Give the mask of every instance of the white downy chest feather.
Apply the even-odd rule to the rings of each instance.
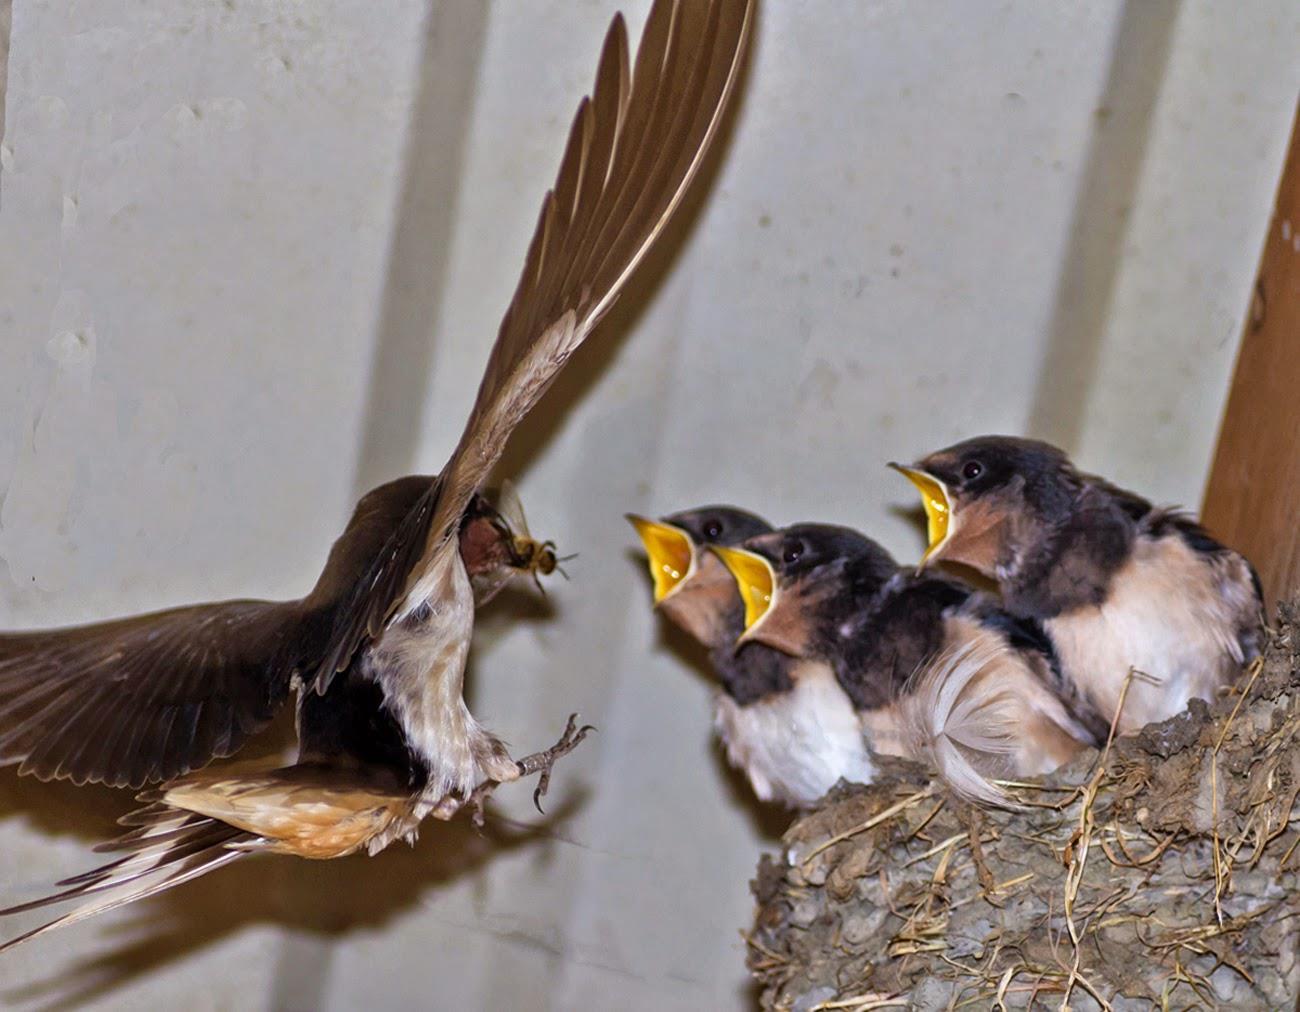
[[[1082,608],[1044,623],[1056,645],[1065,673],[1077,682],[1107,717],[1113,715],[1131,668],[1148,677],[1132,679],[1118,730],[1127,732],[1182,712],[1191,698],[1210,698],[1240,670],[1241,660],[1232,617],[1237,602],[1228,602],[1215,586],[1206,562],[1175,536],[1138,543],[1131,558],[1114,577],[1107,600],[1102,606]]]
[[[724,743],[729,761],[746,773],[757,796],[763,801],[774,800],[805,807],[819,799],[840,779],[862,783],[871,782],[875,768],[869,754],[858,715],[828,666],[806,663],[794,669],[792,690],[743,707],[721,693],[715,703],[715,726]]]

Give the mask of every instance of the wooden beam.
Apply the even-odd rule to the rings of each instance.
[[[1215,536],[1244,553],[1258,568],[1269,605],[1300,593],[1300,117],[1298,113],[1264,249],[1201,514],[1205,525]]]

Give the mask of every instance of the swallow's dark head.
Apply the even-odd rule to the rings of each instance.
[[[557,571],[559,562],[553,541],[537,541],[530,534],[514,489],[506,485],[494,495],[475,494],[462,517],[459,535],[460,552],[473,588],[476,604],[481,606],[491,599],[516,575],[530,575],[540,588],[539,577]]]
[[[929,544],[920,566],[943,560],[967,565],[991,577],[1017,552],[1019,534],[1030,525],[1040,525],[1068,510],[1080,487],[1079,477],[1063,452],[1044,442],[1003,436],[985,436],[967,440],[931,454],[910,466],[891,464],[919,489],[927,516]]]
[[[816,657],[835,637],[834,630],[848,617],[866,605],[897,572],[898,566],[890,554],[876,542],[849,528],[822,524],[799,524],[750,538],[739,546],[713,549],[732,574],[745,605],[745,629],[738,643],[754,640],[798,657]]]
[[[626,517],[636,529],[646,550],[653,584],[655,605],[695,638],[709,647],[721,646],[740,631],[735,628],[741,607],[734,582],[716,557],[704,550],[707,546],[736,544],[755,534],[771,530],[771,524],[753,514],[733,506],[715,505],[678,512],[657,521],[630,514]]]
[[[471,577],[480,576],[510,566],[512,533],[508,524],[486,496],[475,493],[462,517],[459,534],[461,556],[467,572]]]

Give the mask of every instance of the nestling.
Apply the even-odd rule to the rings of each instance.
[[[782,736],[768,737],[775,724],[766,718],[768,710],[793,688],[791,672],[798,662],[784,653],[758,642],[736,645],[744,629],[744,607],[732,576],[708,546],[737,544],[754,535],[772,530],[770,524],[755,515],[732,506],[708,506],[675,513],[657,522],[629,514],[646,549],[654,590],[655,608],[707,648],[710,664],[720,686],[714,697],[714,724],[731,764],[745,772],[758,799],[793,805],[806,804],[809,796],[818,797],[843,774],[840,767],[806,771],[796,782],[769,773],[778,765],[770,752],[785,747]]]
[[[929,544],[922,565],[945,561],[966,564],[998,582],[1006,610],[1019,617],[1039,621],[1052,641],[1067,679],[1077,685],[1095,708],[1111,719],[1129,682],[1118,730],[1130,731],[1181,712],[1192,698],[1210,699],[1261,652],[1262,594],[1254,569],[1244,557],[1214,540],[1193,519],[1178,510],[1154,507],[1147,499],[1077,470],[1062,451],[1045,443],[1001,435],[970,439],[928,456],[908,468],[896,465],[920,490],[929,521]]]
[[[734,576],[745,604],[746,628],[741,640],[762,642],[800,659],[776,721],[782,725],[804,724],[817,732],[789,740],[784,753],[787,766],[808,767],[810,756],[834,755],[845,779],[868,782],[874,774],[873,752],[930,761],[958,794],[994,804],[1005,799],[993,777],[1043,774],[1097,743],[1106,730],[1101,716],[1083,705],[1060,676],[1050,642],[1033,623],[1014,620],[987,598],[954,581],[903,571],[879,544],[851,529],[824,524],[800,524],[747,540],[741,548],[715,548]]]

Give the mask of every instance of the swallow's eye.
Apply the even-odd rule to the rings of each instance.
[[[962,473],[963,478],[967,481],[973,481],[979,478],[984,472],[984,466],[978,461],[973,460],[966,463],[963,468]]]
[[[722,523],[715,519],[711,519],[704,524],[703,531],[705,537],[710,540],[715,540],[720,537],[723,531]]]
[[[782,558],[785,563],[790,564],[797,562],[804,555],[804,545],[800,542],[788,542],[784,547]]]

